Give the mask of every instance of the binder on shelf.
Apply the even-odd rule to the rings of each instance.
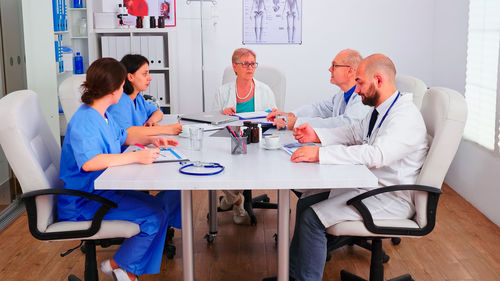
[[[141,54],[141,40],[140,36],[136,36],[132,37],[132,48],[131,53],[137,54]]]
[[[117,46],[116,37],[114,36],[109,36],[109,46],[108,44],[109,52],[109,56],[113,58],[115,58],[117,57],[116,52],[116,44]]]
[[[163,37],[161,36],[148,36],[148,44],[149,49],[148,49],[150,64],[150,68],[153,69],[159,69],[164,68],[164,46]]]
[[[140,36],[140,54],[149,59],[150,61],[149,54],[149,43],[148,36]],[[151,64],[150,67],[151,69]]]
[[[101,57],[112,57],[110,56],[109,45],[109,38],[108,36],[105,36],[101,37]]]
[[[161,74],[160,72],[157,86],[157,89],[158,101],[160,105],[166,105],[167,101],[166,94],[166,89],[165,76],[162,72]]]
[[[56,32],[63,31],[67,31],[68,29],[67,12],[67,8],[66,1],[64,0],[52,0],[53,12],[53,17],[54,31]]]
[[[149,90],[149,94],[155,98],[157,102],[159,102],[158,95],[158,77],[157,79],[158,74],[152,73],[150,74],[152,79],[150,83]]]
[[[165,87],[166,89],[165,82],[165,77],[164,73],[153,73],[151,74],[152,80],[150,86],[150,87],[153,86],[150,91],[150,95],[153,95],[157,100],[160,105],[165,105],[166,103],[166,98]]]
[[[116,57],[114,57],[118,60],[121,60],[124,56],[130,53],[130,37],[126,36],[117,36],[116,39]]]

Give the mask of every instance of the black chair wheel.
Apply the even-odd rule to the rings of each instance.
[[[80,248],[81,252],[84,254],[86,254],[86,247],[84,243]]]
[[[206,217],[208,221],[209,219],[210,221],[210,213],[207,213]]]
[[[174,238],[175,230],[172,226],[168,226],[167,228],[166,241],[171,242],[172,242],[173,236]]]
[[[164,250],[164,254],[167,258],[168,259],[173,259],[176,253],[176,247],[174,245],[166,244]]]
[[[81,279],[80,279],[74,275],[69,275],[68,277],[68,281],[81,281]]]
[[[396,237],[392,237],[394,238],[391,238],[391,241],[393,245],[399,245],[401,242],[401,238]]]
[[[332,257],[331,253],[328,251],[327,250],[326,261],[326,262],[330,261]]]
[[[215,239],[215,235],[207,234],[203,237],[207,240],[207,243],[211,244],[213,243]]]
[[[276,244],[278,243],[278,236],[275,232],[275,234],[273,234],[273,237]]]
[[[250,222],[251,226],[256,226],[257,224],[257,220],[255,215],[251,216],[250,217]]]
[[[383,260],[382,259],[383,263],[387,263],[390,259],[390,255],[389,257],[386,253],[385,255],[384,253]]]

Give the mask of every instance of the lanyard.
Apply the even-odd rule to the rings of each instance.
[[[388,109],[384,115],[382,119],[377,127],[377,129],[379,129],[387,116],[389,112],[395,103],[398,99],[401,94],[400,95],[399,91],[397,96],[391,104]],[[369,138],[368,134],[367,137]]]

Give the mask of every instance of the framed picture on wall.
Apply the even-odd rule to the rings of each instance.
[[[176,5],[175,0],[123,0],[124,5],[126,6],[128,11],[128,15],[124,19],[126,25],[134,26],[136,24],[136,20],[138,16],[145,17],[154,17],[158,28],[160,26],[168,27],[172,27],[176,26]]]
[[[160,16],[163,16],[165,21],[165,26],[168,27],[172,27],[176,26],[176,4],[175,0],[160,0]]]

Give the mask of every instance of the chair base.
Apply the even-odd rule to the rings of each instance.
[[[358,237],[340,237],[334,241],[331,239],[332,235],[328,234],[327,235],[328,240],[327,247],[327,254],[326,261],[330,261],[331,259],[331,251],[344,246],[347,245],[351,246],[356,245],[370,251],[372,250],[372,245],[366,239]],[[390,255],[389,257],[385,252],[386,251],[382,251],[383,263],[387,263],[390,259]],[[392,238],[395,239],[399,239],[400,242],[400,238]],[[393,244],[398,245],[394,243],[393,241]]]
[[[384,277],[383,256],[385,254],[382,248],[382,242],[381,238],[373,238],[371,246],[371,255],[370,272],[370,276],[368,280],[362,278],[346,271],[342,270],[340,274],[342,281],[384,281]],[[389,280],[387,281],[414,281],[409,274],[406,274]]]
[[[368,281],[368,280],[362,278],[358,276],[344,270],[342,270],[340,276],[341,274],[341,280],[344,281]],[[416,281],[408,274],[406,274],[389,280],[386,281]],[[370,279],[369,281],[377,281],[379,280],[372,280]]]

